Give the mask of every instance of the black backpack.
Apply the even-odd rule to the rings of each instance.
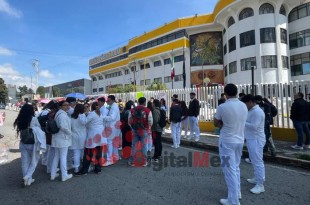
[[[274,117],[278,114],[277,108],[272,104],[270,104],[271,108],[271,116]]]
[[[48,114],[42,116],[42,112],[37,118],[38,120],[42,130],[45,131],[46,126],[46,122],[47,122],[49,118],[48,119]]]
[[[167,127],[166,126],[166,112],[164,110],[160,109],[160,118],[158,123],[161,128]]]
[[[59,115],[55,116],[55,119],[49,119],[46,121],[46,125],[45,129],[46,133],[55,134],[59,132],[60,128],[57,126],[56,119],[58,116]]]

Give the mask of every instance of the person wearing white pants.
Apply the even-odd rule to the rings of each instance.
[[[266,140],[264,129],[265,123],[265,115],[263,110],[256,104],[255,97],[249,94],[244,96],[241,101],[245,103],[248,109],[249,110],[245,127],[245,137],[247,146],[254,171],[254,178],[248,179],[246,180],[250,183],[255,184],[255,187],[250,190],[253,194],[259,194],[265,191],[264,187],[265,175],[265,171],[263,159],[263,150]]]
[[[195,136],[195,142],[199,141],[200,137],[200,131],[198,123],[198,118],[200,110],[199,102],[195,97],[196,93],[195,92],[191,92],[190,95],[190,100],[191,98],[189,105],[188,114],[190,129],[190,135],[188,139],[190,140],[194,139]]]
[[[51,146],[55,148],[55,155],[52,163],[51,172],[51,180],[56,180],[54,179],[58,176],[57,171],[57,167],[60,160],[60,168],[62,177],[62,181],[65,181],[71,178],[72,178],[72,174],[68,174],[67,169],[67,159],[68,147],[71,146],[72,142],[71,134],[71,121],[66,112],[69,110],[69,103],[65,101],[60,101],[59,104],[60,108],[57,112],[55,116],[55,120],[59,130],[58,132],[52,135],[52,142]]]
[[[223,171],[226,184],[228,191],[228,197],[224,199],[220,199],[220,203],[224,205],[238,205],[241,198],[240,179],[240,168],[239,168],[241,157],[244,140],[244,133],[245,125],[247,117],[248,110],[245,104],[238,100],[237,95],[238,91],[237,87],[233,84],[227,84],[224,89],[225,94],[227,98],[226,102],[218,106],[216,113],[214,117],[214,126],[221,128],[219,142],[219,153],[221,160],[221,166]]]
[[[177,148],[180,146],[181,128],[181,118],[182,112],[181,107],[179,104],[179,103],[178,99],[174,99],[172,105],[172,106],[170,109],[170,115],[171,129],[171,133],[173,140],[173,145],[170,147]]]
[[[182,128],[184,128],[184,138],[187,138],[188,129],[189,125],[188,110],[187,106],[186,105],[185,101],[181,101],[180,104],[182,111],[181,123],[181,127],[180,132],[182,132]]]

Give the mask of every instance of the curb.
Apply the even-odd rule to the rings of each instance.
[[[275,164],[286,166],[296,167],[304,169],[310,169],[310,161],[292,158],[281,156],[272,157],[271,155],[265,154],[264,155],[264,161],[269,162],[271,162]],[[218,146],[206,143],[189,141],[181,139],[181,142],[183,146],[187,147],[191,147],[208,150],[211,151],[218,153]],[[166,137],[162,137],[162,141],[165,142],[172,143],[172,137],[168,137],[164,136]],[[248,157],[248,151],[244,150],[243,151],[242,158]]]

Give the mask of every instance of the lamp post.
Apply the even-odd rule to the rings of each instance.
[[[252,87],[251,92],[252,95],[255,95],[254,80],[254,68],[255,70],[256,66],[251,66],[251,83]]]

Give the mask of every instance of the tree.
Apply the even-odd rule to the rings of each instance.
[[[27,92],[27,94],[35,94],[33,90],[30,88],[29,88]]]
[[[45,88],[43,86],[39,86],[36,91],[36,93],[40,95],[40,98],[44,98],[45,96]]]
[[[53,98],[54,97],[59,97],[63,95],[61,89],[57,87],[52,87]]]
[[[22,86],[23,87],[19,86],[18,89],[20,91],[19,94],[21,97],[27,94],[28,94],[28,89],[26,85]]]
[[[167,88],[166,84],[163,83],[153,82],[151,85],[146,88],[146,90],[152,91],[161,90],[166,90]]]
[[[4,85],[4,81],[1,77],[0,80],[0,103],[6,103],[8,99],[8,90],[5,84]]]

